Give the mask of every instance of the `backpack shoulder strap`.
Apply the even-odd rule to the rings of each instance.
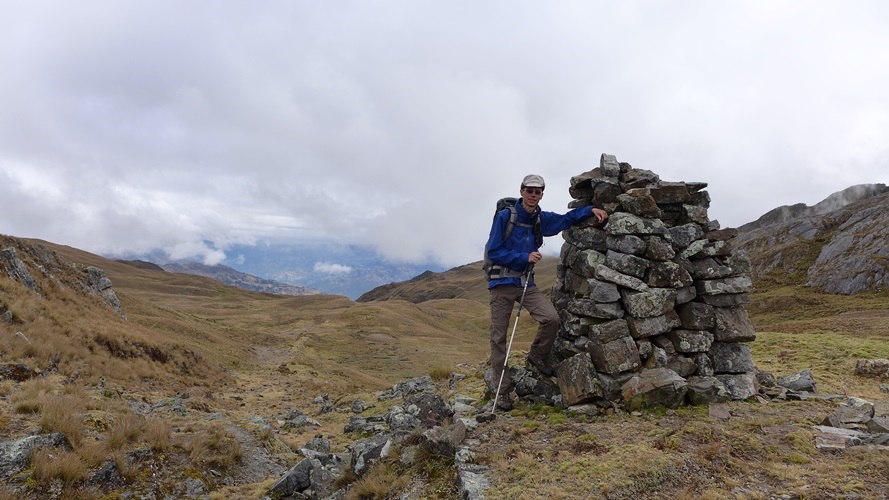
[[[504,234],[503,239],[504,241],[508,240],[516,224],[517,218],[517,211],[514,205],[510,205],[512,206],[507,207],[510,212],[506,227],[504,229]]]
[[[533,219],[532,224],[528,224],[517,222],[517,211],[516,206],[512,205],[507,207],[510,212],[506,227],[504,229],[504,242],[508,239],[512,232],[515,226],[530,228],[532,228],[538,246],[542,245],[541,224],[540,210],[538,210]]]

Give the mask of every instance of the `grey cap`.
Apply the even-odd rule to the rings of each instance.
[[[524,177],[522,182],[522,186],[527,187],[534,187],[545,188],[545,183],[543,178],[538,175],[532,174]]]

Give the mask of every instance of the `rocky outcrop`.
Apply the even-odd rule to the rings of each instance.
[[[622,402],[633,408],[648,406],[674,407],[690,400],[695,403],[752,397],[756,392],[753,364],[748,344],[756,336],[744,306],[754,285],[747,274],[751,266],[745,253],[734,251],[735,229],[724,229],[707,215],[710,199],[703,182],[664,182],[653,171],[634,168],[610,155],[602,155],[598,168],[571,178],[572,208],[592,204],[611,213],[603,228],[593,217],[566,230],[552,299],[563,321],[554,352],[560,392],[566,404]],[[698,376],[690,395],[686,377]]]
[[[121,314],[121,303],[112,287],[112,282],[107,276],[104,270],[92,266],[88,266],[86,270],[89,285],[88,290],[92,293],[102,298],[106,304],[107,304],[119,314]]]
[[[380,401],[402,398],[401,404],[396,404],[385,414],[369,416],[352,415],[343,432],[366,436],[353,441],[345,454],[330,454],[330,442],[317,436],[299,451],[305,457],[274,483],[266,493],[271,498],[344,498],[348,487],[337,489],[336,485],[347,469],[356,477],[361,478],[377,463],[398,455],[400,467],[410,467],[422,459],[421,449],[425,454],[453,460],[456,467],[461,498],[483,498],[483,492],[489,483],[486,474],[488,467],[473,463],[472,452],[464,444],[468,430],[477,426],[479,421],[474,415],[480,411],[471,405],[476,401],[464,396],[456,396],[450,404],[435,392],[436,388],[429,375],[401,382],[377,395]],[[478,415],[493,418],[489,407],[487,412]],[[374,406],[361,404],[364,409]]]
[[[19,257],[15,248],[11,247],[0,250],[0,267],[4,267],[9,278],[13,280],[21,283],[30,290],[35,291],[37,286],[27,267]]]
[[[28,380],[37,376],[38,372],[34,371],[30,366],[22,363],[12,363],[7,362],[3,363],[0,363],[0,380],[10,380],[20,382]]]
[[[751,256],[751,276],[756,279],[781,284],[803,284],[828,293],[853,294],[868,290],[881,290],[889,285],[889,212],[889,188],[882,184],[856,185],[834,194],[810,208],[802,204],[774,209],[753,222],[741,226],[735,244]]]
[[[0,235],[0,271],[11,279],[18,282],[39,296],[45,296],[46,290],[54,287],[69,288],[99,297],[105,303],[119,314],[123,314],[120,302],[105,271],[93,266],[84,266],[68,262],[63,258],[40,243],[33,243]],[[0,319],[9,323],[14,312],[0,310]]]
[[[26,468],[30,463],[31,455],[37,450],[45,447],[70,449],[70,444],[65,436],[57,433],[23,437],[12,441],[0,442],[0,477],[7,479],[12,475]]]

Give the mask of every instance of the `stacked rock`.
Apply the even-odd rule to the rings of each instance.
[[[589,402],[624,401],[630,406],[695,404],[752,397],[757,391],[749,344],[756,336],[744,306],[752,289],[749,260],[744,252],[733,252],[731,241],[737,234],[737,229],[720,229],[719,223],[708,219],[709,196],[706,183],[664,182],[654,172],[618,162],[614,156],[602,154],[599,167],[570,179],[571,208],[593,203],[611,214],[603,228],[593,217],[565,231],[553,300],[561,316],[561,327],[554,354],[560,361],[556,371],[565,406]]]

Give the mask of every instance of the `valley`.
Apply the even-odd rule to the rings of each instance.
[[[333,452],[345,452],[357,436],[343,433],[354,400],[376,405],[364,414],[382,414],[391,403],[377,400],[377,393],[404,380],[434,373],[446,400],[458,393],[484,402],[481,375],[488,348],[484,280],[474,264],[390,286],[374,300],[351,301],[339,295],[283,296],[244,291],[205,278],[141,268],[50,243],[4,238],[3,247],[14,246],[33,270],[38,257],[56,252],[58,269],[35,275],[38,294],[1,275],[2,307],[15,315],[12,323],[0,323],[2,363],[27,365],[37,375],[21,381],[2,381],[2,441],[36,432],[65,431],[74,446],[64,455],[38,457],[36,464],[9,478],[3,491],[10,498],[110,498],[121,493],[185,496],[216,498],[258,498],[301,457],[296,451],[316,434],[328,438]],[[478,460],[495,471],[487,498],[569,498],[594,491],[609,497],[762,497],[799,494],[818,498],[853,493],[870,499],[887,493],[889,454],[885,449],[856,447],[839,454],[816,450],[811,429],[832,409],[834,402],[734,401],[727,420],[711,416],[705,407],[614,414],[590,419],[526,403],[471,432]],[[810,368],[821,393],[854,395],[876,403],[877,415],[889,411],[886,381],[854,375],[858,358],[889,358],[888,294],[880,291],[844,296],[820,294],[799,284],[758,289],[748,306],[759,337],[751,344],[756,365],[779,376]],[[119,299],[123,317],[92,295],[76,293],[70,284],[87,265],[105,270]],[[454,477],[447,463],[435,462],[433,469],[410,472],[416,497],[454,498]],[[514,352],[515,364],[530,345],[534,324],[521,320]],[[538,281],[543,289],[554,283],[555,258],[538,267]],[[110,462],[116,464],[117,482],[97,481],[95,472]],[[449,386],[449,373],[465,375]],[[68,471],[61,463],[80,464]],[[60,404],[67,411],[53,416]],[[390,488],[406,487],[390,480]]]

